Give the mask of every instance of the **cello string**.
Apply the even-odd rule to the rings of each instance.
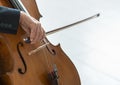
[[[43,50],[43,54],[45,55],[45,59],[47,63],[48,69],[48,73],[49,71],[52,72],[53,70],[53,68],[54,64],[53,59],[50,58],[54,56],[52,56],[48,57],[46,54],[45,50]],[[44,43],[48,43],[46,39],[46,38],[42,41],[44,41]],[[46,46],[48,46],[47,44]],[[48,49],[47,48],[47,50],[48,50]]]
[[[29,13],[25,8],[21,1],[19,0],[10,0],[10,1],[14,7],[25,12],[29,15]],[[45,60],[47,64],[48,71],[51,71],[51,66],[53,66],[53,61],[51,60],[54,60],[50,58],[52,57],[47,56],[45,50],[46,49],[42,49],[43,51],[43,55],[44,53]],[[46,41],[48,40],[43,40],[45,44],[46,47],[47,43]],[[30,49],[32,49],[32,46],[30,46]],[[49,43],[49,42],[48,41],[48,43]],[[44,47],[44,46],[43,45],[43,47]]]

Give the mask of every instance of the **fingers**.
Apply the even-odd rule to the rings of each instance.
[[[38,23],[33,27],[31,28],[31,32],[30,36],[31,44],[34,44],[41,41],[45,36],[45,32],[41,26],[41,25],[42,24]]]
[[[21,26],[24,30],[30,37],[31,44],[33,44],[39,42],[44,38],[45,38],[45,32],[43,28],[41,27],[41,23],[39,21],[32,17],[23,12],[21,12],[20,17],[20,21],[19,21],[21,25]]]
[[[26,35],[30,35],[30,29],[27,28],[29,27],[23,26],[22,25],[21,23],[22,28],[23,28],[23,30],[28,34]]]

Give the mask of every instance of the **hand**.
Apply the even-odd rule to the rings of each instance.
[[[45,38],[45,32],[43,28],[44,27],[42,27],[40,22],[34,18],[28,15],[24,12],[21,11],[20,14],[20,21],[19,21],[21,26],[23,29],[30,37],[31,44],[35,44],[35,43],[39,42]]]

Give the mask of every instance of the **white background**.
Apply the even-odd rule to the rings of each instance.
[[[36,0],[41,13],[44,16],[40,20],[42,24],[46,31],[46,32],[53,29],[69,24],[76,21],[81,20],[88,17],[98,13],[100,13],[100,17],[91,20],[80,24],[60,32],[47,36],[50,42],[54,44],[55,45],[59,43],[60,43],[62,48],[64,51],[71,59],[75,65],[78,71],[81,78],[82,85],[120,85],[120,0]]]

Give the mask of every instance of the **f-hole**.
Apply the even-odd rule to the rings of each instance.
[[[20,46],[23,47],[23,43],[21,42],[20,41],[17,45],[17,50],[20,57],[22,61],[24,66],[24,70],[21,69],[23,68],[18,68],[18,72],[21,74],[25,74],[27,70],[27,66],[24,59],[20,50]]]
[[[48,46],[45,47],[48,49],[48,50],[52,55],[56,55],[56,53],[54,49],[52,49]]]

